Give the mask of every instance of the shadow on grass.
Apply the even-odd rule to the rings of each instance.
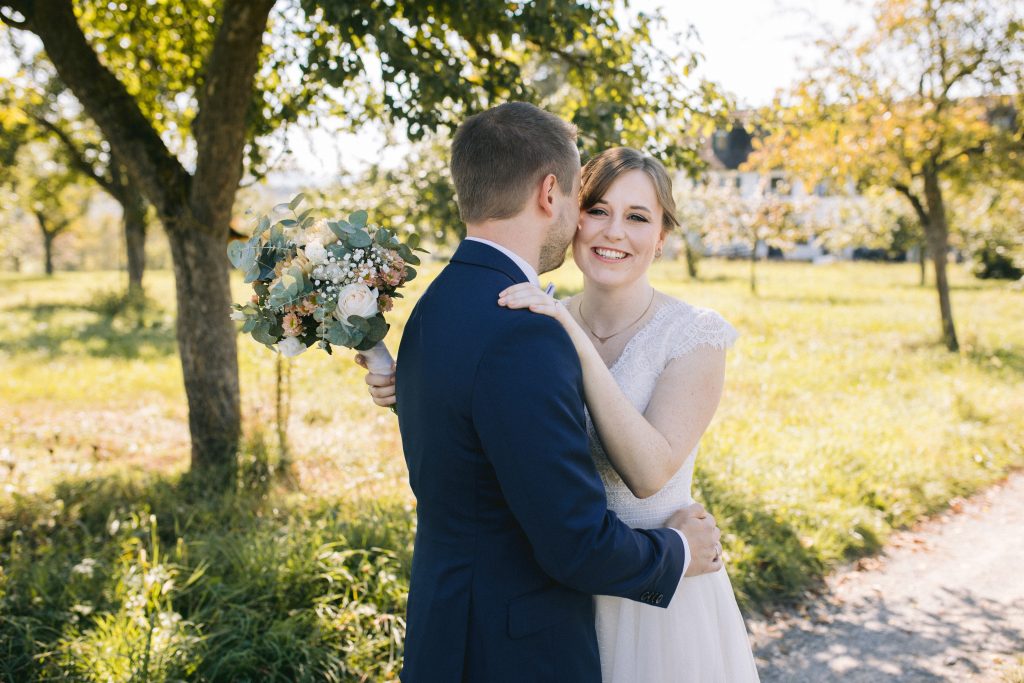
[[[74,352],[100,358],[118,358],[161,357],[174,354],[177,348],[174,327],[162,318],[155,319],[151,316],[136,318],[126,314],[108,315],[98,312],[95,307],[87,304],[39,304],[8,307],[0,311],[27,315],[29,319],[27,326],[31,331],[26,334],[0,339],[0,352],[44,354],[52,358],[70,352],[68,345],[74,345]],[[92,319],[83,324],[61,323],[60,317],[68,313],[85,314]]]
[[[762,502],[749,499],[737,494],[707,470],[701,470],[694,479],[694,486],[705,506],[714,517],[723,534],[723,544],[729,559],[728,571],[740,605],[748,612],[796,602],[810,589],[820,588],[826,568],[817,555],[803,545],[797,532],[785,519],[767,510]]]
[[[1011,285],[1015,282],[1007,279],[1007,281],[993,281],[965,284],[951,284],[949,287],[951,292],[971,292],[978,291],[1001,292],[1013,292]],[[930,281],[923,285],[918,282],[910,283],[901,283],[889,285],[890,287],[901,289],[924,290],[931,292],[936,291],[936,286],[933,281]]]
[[[212,495],[197,477],[119,476],[58,481],[50,495],[17,496],[0,507],[0,681],[85,680],[98,671],[122,671],[119,680],[382,680],[396,677],[400,666],[414,518],[404,501],[311,501],[260,485]],[[161,627],[160,645],[147,635],[148,625]],[[261,479],[243,474],[242,481]]]
[[[973,348],[965,356],[980,369],[986,372],[1002,377],[1013,375],[1019,378],[1024,378],[1024,349],[1012,346],[991,350],[980,348]]]
[[[812,297],[804,296],[767,296],[761,295],[760,300],[766,302],[770,301],[774,302],[804,305],[843,306],[857,306],[880,305],[884,303],[882,299],[878,298],[857,298],[837,296]]]

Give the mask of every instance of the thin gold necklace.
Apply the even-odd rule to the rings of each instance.
[[[655,295],[655,291],[652,287],[651,299],[641,315],[625,327],[609,335],[603,337],[596,334],[591,326],[586,320],[582,312],[582,297],[578,306],[579,317],[589,332],[599,343],[604,344],[610,339],[624,332],[640,321],[648,312],[653,304]]]

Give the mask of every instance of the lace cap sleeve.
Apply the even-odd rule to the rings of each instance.
[[[671,329],[668,345],[668,356],[666,360],[670,360],[691,352],[701,346],[708,346],[719,349],[726,349],[732,347],[739,336],[737,330],[718,313],[711,309],[689,306],[687,311],[678,317]]]

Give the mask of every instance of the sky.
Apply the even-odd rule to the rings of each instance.
[[[698,47],[705,57],[701,71],[707,78],[718,83],[738,98],[740,104],[754,107],[770,103],[774,91],[790,84],[800,75],[799,62],[809,63],[814,54],[808,48],[809,36],[820,35],[819,25],[826,24],[835,29],[867,23],[869,12],[861,3],[848,0],[668,0],[634,0],[629,4],[633,10],[648,12],[660,8],[667,21],[669,32],[684,33],[690,24],[696,28],[700,40]]]

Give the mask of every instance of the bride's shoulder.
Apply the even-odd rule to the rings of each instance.
[[[724,316],[714,309],[693,304],[662,293],[663,301],[659,314],[663,315],[665,320],[665,335],[670,343],[672,356],[676,356],[690,351],[702,345],[723,349],[731,347],[739,336],[736,328],[726,320]]]

